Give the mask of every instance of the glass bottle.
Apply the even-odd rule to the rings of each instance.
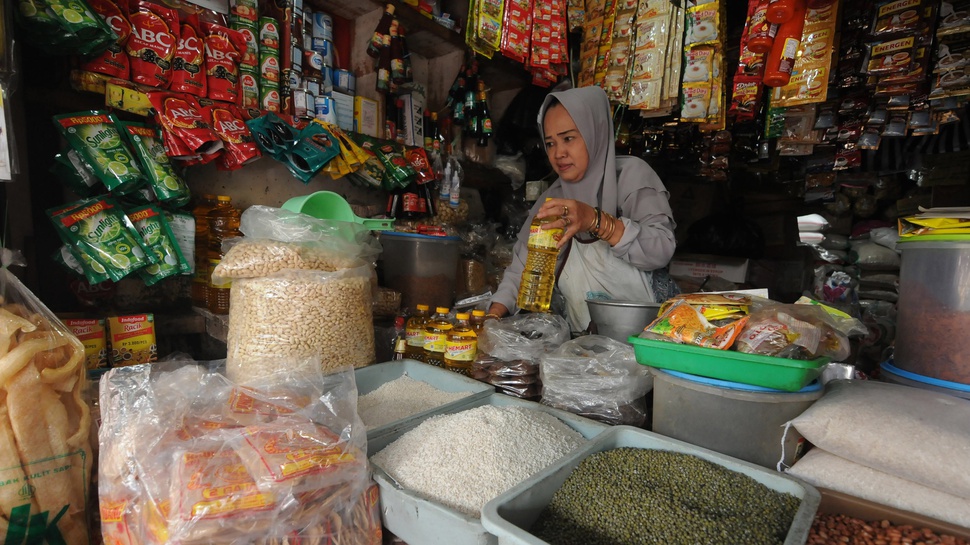
[[[464,129],[466,137],[473,137],[477,136],[475,132],[477,128],[477,113],[475,105],[475,93],[473,89],[468,89],[466,93],[464,109],[465,111],[465,122]]]
[[[484,82],[479,80],[478,84],[476,106],[476,128],[477,146],[488,146],[488,140],[492,135],[492,122],[487,103],[487,94]]]
[[[416,313],[408,319],[405,330],[406,344],[405,357],[420,361],[424,361],[424,341],[425,329],[429,316],[429,306],[425,304],[418,304],[416,307]]]
[[[423,114],[423,146],[428,153],[432,151],[433,142],[431,118],[431,112],[426,109]]]
[[[479,336],[482,332],[484,327],[485,319],[486,314],[484,310],[473,310],[470,320],[470,324],[474,332]]]
[[[559,250],[555,244],[562,238],[562,228],[542,229],[543,225],[559,220],[558,216],[539,219],[536,215],[531,222],[528,243],[528,253],[525,267],[522,274],[518,295],[517,305],[522,309],[534,312],[548,312],[555,283],[555,272]]]
[[[402,360],[406,357],[407,341],[405,320],[403,316],[397,316],[394,323],[395,335],[394,337],[392,361]]]
[[[390,30],[390,41],[389,45],[391,73],[390,72],[391,81],[396,84],[401,84],[408,81],[405,65],[404,51],[405,47],[403,38],[400,34],[399,24],[392,23]]]
[[[386,92],[390,90],[391,86],[392,61],[391,42],[391,35],[386,33],[383,37],[383,44],[378,52],[377,73],[376,89],[382,92]],[[396,20],[391,24],[391,29],[396,33]]]
[[[438,126],[438,116],[437,112],[431,112],[431,131],[432,140],[431,142],[433,151],[440,153],[441,149],[441,144],[443,139]]]
[[[456,318],[456,323],[447,336],[444,358],[445,367],[451,371],[470,376],[471,367],[477,354],[477,336],[469,321],[469,313],[457,313]]]
[[[445,307],[436,307],[436,313],[429,320],[425,329],[424,340],[425,360],[423,362],[440,367],[444,367],[444,356],[446,348],[447,335],[454,326],[448,317],[449,308]]]
[[[191,287],[191,299],[193,306],[206,308],[206,294],[208,281],[207,277],[208,269],[208,226],[207,215],[216,205],[216,195],[203,194],[192,212],[195,219],[195,239],[194,243],[195,269]]]
[[[215,314],[227,314],[229,310],[229,303],[231,282],[227,281],[219,284],[214,284],[211,277],[213,270],[221,261],[223,255],[222,248],[223,241],[243,235],[239,230],[241,212],[232,206],[230,196],[219,195],[217,199],[217,204],[208,215],[208,262],[207,305],[209,311]]]
[[[380,56],[382,48],[387,41],[386,38],[389,34],[391,24],[395,19],[394,15],[395,7],[393,4],[386,4],[384,12],[372,36],[366,51],[369,56],[376,59]]]

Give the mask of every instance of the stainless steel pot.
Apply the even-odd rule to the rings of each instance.
[[[629,336],[638,334],[651,322],[657,317],[661,303],[654,303],[617,300],[604,300],[586,299],[591,321],[588,330],[592,333],[606,336],[626,344]]]

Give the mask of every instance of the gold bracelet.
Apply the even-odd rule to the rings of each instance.
[[[587,233],[593,234],[595,230],[595,227],[598,222],[598,208],[594,208],[594,217],[591,221],[589,225],[586,229]]]
[[[609,227],[609,233],[604,236],[600,238],[603,240],[609,241],[615,231],[616,225],[616,218],[608,214],[607,215],[610,224]]]
[[[502,317],[495,313],[489,313],[485,314],[486,319],[487,318],[502,319],[500,318]]]

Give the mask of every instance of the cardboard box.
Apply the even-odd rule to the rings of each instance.
[[[354,96],[343,93],[334,90],[331,94],[333,101],[334,112],[337,120],[337,124],[343,131],[354,131]]]
[[[403,104],[401,113],[402,125],[399,129],[404,134],[404,144],[411,146],[424,147],[424,138],[423,115],[426,105],[425,93],[423,87],[415,85],[405,94],[400,95]]]
[[[742,258],[696,254],[683,254],[674,256],[670,263],[669,271],[672,276],[703,278],[716,276],[735,283],[742,283],[746,282],[748,267],[750,262],[747,258]]]
[[[354,97],[354,106],[353,113],[354,119],[353,123],[355,132],[376,138],[379,137],[379,110],[377,101],[360,96]]]
[[[112,367],[149,363],[157,361],[157,349],[153,314],[139,314],[135,315],[115,316],[107,318],[111,347],[110,363]]]
[[[108,364],[108,358],[106,328],[105,320],[96,318],[62,318],[61,321],[81,342],[84,347],[87,369],[107,368]]]

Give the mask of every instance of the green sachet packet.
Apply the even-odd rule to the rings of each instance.
[[[137,163],[122,141],[113,116],[101,111],[94,110],[54,116],[54,122],[71,147],[76,150],[94,170],[95,174],[110,191],[126,193],[143,182],[143,175]]]
[[[179,211],[174,211],[165,210],[164,214],[183,256],[183,262],[180,267],[182,271],[181,274],[190,276],[194,274],[195,262],[195,219],[192,214]]]
[[[83,205],[57,213],[51,213],[51,218],[64,240],[90,256],[104,268],[111,280],[116,281],[143,267],[154,263],[157,258],[146,250],[140,236],[115,200],[111,198],[96,198],[85,201]]]
[[[85,277],[85,270],[80,261],[71,251],[70,246],[63,244],[52,254],[52,260],[69,271],[81,277]]]
[[[106,281],[110,279],[105,268],[92,257],[79,247],[74,245],[65,232],[55,229],[63,244],[60,251],[66,253],[54,261],[63,260],[68,263],[72,260],[78,262],[81,268],[81,274],[93,285]],[[91,199],[85,199],[48,211],[48,215],[52,217],[65,212],[82,208],[89,203],[95,201]]]
[[[50,169],[51,173],[58,177],[67,188],[80,197],[92,197],[103,191],[103,187],[90,166],[80,156],[75,150],[69,148],[55,155],[55,160]]]
[[[183,271],[184,258],[175,237],[166,219],[163,211],[155,205],[149,205],[129,210],[127,215],[140,235],[145,245],[156,258],[156,263],[138,270],[137,273],[147,286],[152,286],[162,279],[179,274]]]
[[[37,47],[50,54],[63,54],[76,53],[82,45],[81,41],[78,37],[64,29],[58,20],[48,10],[48,3],[44,0],[19,0],[14,13],[24,32],[25,41]]]
[[[85,54],[94,54],[102,52],[112,43],[116,41],[118,37],[101,17],[96,14],[84,0],[44,0],[47,4],[47,13],[67,32],[80,39],[80,46],[76,53]]]
[[[149,185],[158,201],[170,206],[181,207],[188,203],[191,195],[188,187],[175,170],[174,167],[164,149],[161,130],[141,123],[118,121],[119,130],[128,142],[138,159]]]

